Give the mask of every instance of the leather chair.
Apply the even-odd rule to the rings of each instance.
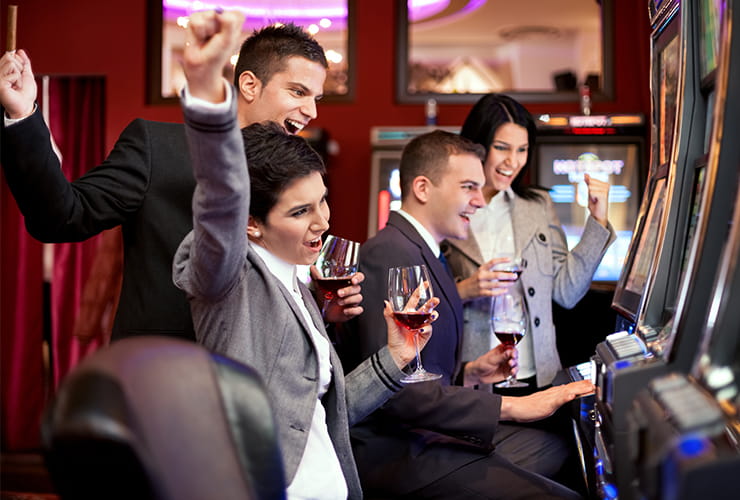
[[[263,385],[257,373],[249,367],[210,352],[198,344],[164,337],[140,337],[122,340],[101,349],[81,362],[62,383],[42,422],[42,437],[46,462],[57,491],[63,499],[112,499],[201,500],[215,498],[222,500],[285,499],[285,482],[274,417]]]

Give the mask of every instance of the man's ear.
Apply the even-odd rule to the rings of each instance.
[[[412,191],[414,196],[419,203],[428,203],[430,199],[430,192],[431,182],[429,178],[425,176],[420,175],[413,179],[412,184]]]
[[[261,91],[261,82],[252,71],[247,70],[241,73],[239,77],[239,89],[240,93],[247,102],[251,104],[254,101]]]

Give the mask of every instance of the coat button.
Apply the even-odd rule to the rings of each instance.
[[[534,321],[534,325],[537,327],[539,327],[540,323],[540,319],[539,317],[535,317]]]
[[[529,287],[528,290],[528,295],[531,297],[535,295],[535,291],[533,287]]]
[[[539,241],[546,242],[547,240],[545,234],[541,233],[539,233],[538,238],[541,240]]]

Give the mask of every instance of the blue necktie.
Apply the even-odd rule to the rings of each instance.
[[[452,277],[452,272],[449,266],[446,258],[443,253],[444,252],[440,252],[438,258],[449,275]]]

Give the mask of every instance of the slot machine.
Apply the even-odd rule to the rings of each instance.
[[[717,138],[726,129],[720,126],[732,107],[734,89],[728,89],[723,82],[731,70],[731,59],[738,56],[731,46],[732,36],[729,29],[734,15],[728,1],[702,0],[698,2],[651,2],[652,40],[652,88],[653,102],[650,170],[630,249],[615,292],[613,307],[620,315],[615,332],[599,345],[587,367],[568,368],[572,380],[587,373],[595,382],[598,390],[590,405],[581,404],[577,438],[582,442],[585,468],[589,470],[592,488],[605,498],[633,498],[635,436],[629,411],[639,391],[653,380],[670,372],[689,373],[696,357],[717,265],[727,237],[737,185],[737,164],[713,161],[723,147]],[[720,28],[724,30],[720,45]]]
[[[722,6],[726,20],[721,40],[723,57],[716,83],[718,104],[714,120],[708,167],[734,171],[735,196],[734,213],[728,225],[730,231],[713,274],[713,285],[709,295],[709,305],[702,317],[697,353],[689,373],[671,372],[651,380],[638,394],[628,410],[630,457],[634,464],[634,474],[620,497],[630,498],[689,500],[694,498],[735,499],[740,491],[740,307],[740,197],[737,193],[740,169],[740,148],[736,132],[740,126],[740,118],[737,113],[740,105],[740,93],[730,89],[740,77],[740,61],[729,61],[730,55],[737,59],[740,42],[730,31],[740,20],[736,2],[728,2]]]

